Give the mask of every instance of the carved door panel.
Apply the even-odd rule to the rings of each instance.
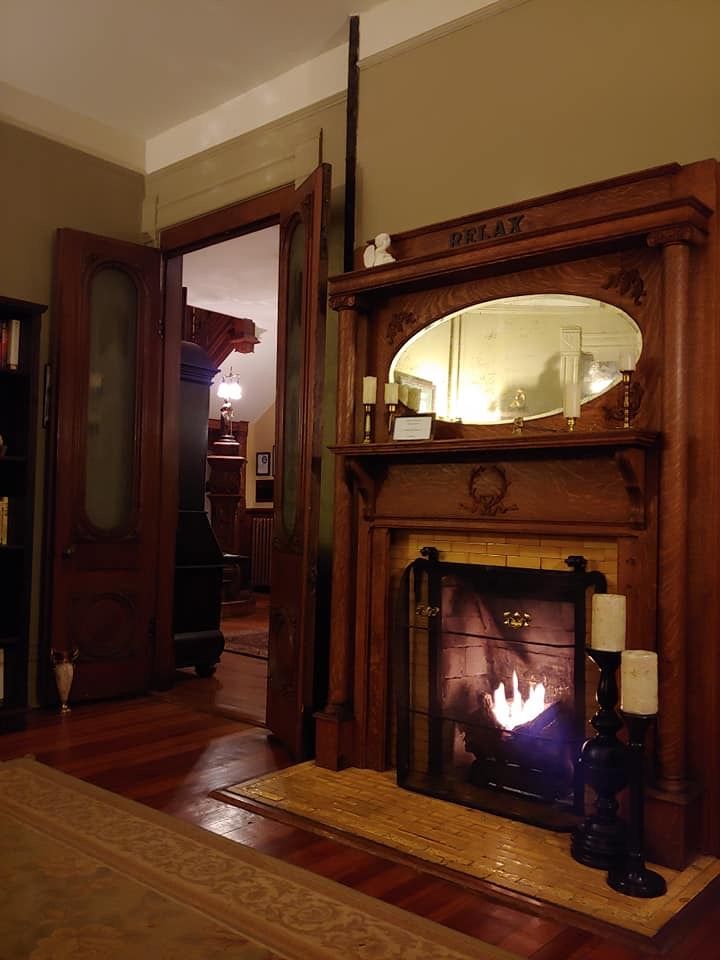
[[[315,634],[315,596],[320,477],[321,406],[323,379],[327,262],[325,234],[330,183],[330,167],[322,164],[295,193],[294,202],[281,221],[278,335],[276,442],[277,459],[274,499],[274,532],[272,558],[267,713],[267,726],[283,741],[297,759],[307,756],[312,748],[313,679]]]
[[[58,235],[55,296],[53,309],[55,388],[54,423],[56,434],[54,499],[49,516],[52,544],[48,640],[53,651],[75,653],[77,660],[71,700],[96,699],[140,692],[148,689],[154,648],[160,508],[160,442],[162,421],[163,341],[160,277],[162,255],[157,250],[70,230],[59,230]]]

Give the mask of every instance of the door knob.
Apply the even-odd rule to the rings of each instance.
[[[63,559],[69,559],[73,557],[75,553],[75,549],[74,545],[69,545],[63,549],[61,555]]]

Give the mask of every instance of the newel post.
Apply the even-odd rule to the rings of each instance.
[[[352,736],[353,645],[354,599],[354,532],[353,493],[348,479],[344,457],[337,457],[335,466],[331,620],[329,655],[329,684],[327,704],[316,716],[316,762],[321,766],[337,770],[349,763]],[[330,298],[330,306],[339,312],[336,443],[340,445],[355,442],[355,378],[359,319],[364,311],[359,299],[353,295],[337,295]]]
[[[687,747],[687,636],[688,486],[689,369],[688,344],[691,245],[703,243],[703,234],[691,225],[686,224],[655,230],[646,237],[648,245],[662,249],[663,281],[663,328],[664,350],[662,378],[662,426],[664,439],[660,475],[660,499],[662,515],[659,533],[658,651],[660,664],[658,734],[659,788],[672,793],[684,793],[688,790]]]

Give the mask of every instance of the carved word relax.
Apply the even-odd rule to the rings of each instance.
[[[449,246],[453,248],[522,232],[521,222],[525,215],[517,215],[492,222],[477,224],[460,231],[452,232],[449,237]]]

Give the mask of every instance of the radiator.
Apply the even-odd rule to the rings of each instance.
[[[270,587],[271,581],[271,557],[273,530],[273,516],[255,516],[252,520],[251,549],[251,581],[253,587]]]

